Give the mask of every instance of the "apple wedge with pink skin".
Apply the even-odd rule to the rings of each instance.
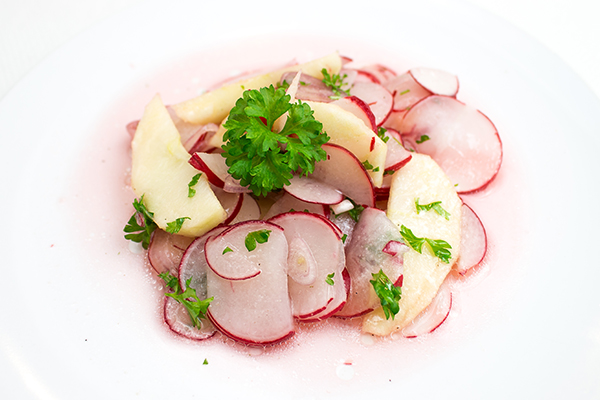
[[[399,311],[393,319],[386,319],[383,309],[379,308],[366,315],[363,320],[363,330],[369,333],[384,336],[404,328],[430,304],[455,262],[460,256],[462,212],[462,201],[458,196],[452,183],[437,164],[429,156],[415,153],[410,161],[403,167],[394,173],[391,185],[386,216],[399,228],[404,226],[412,231],[414,237],[435,240],[443,240],[450,245],[450,257],[447,263],[433,254],[428,244],[423,244],[422,254],[411,248],[404,254],[403,267],[402,297],[399,302]],[[417,201],[420,206],[436,202],[449,214],[448,219],[433,209],[427,211],[417,210]]]
[[[466,274],[468,270],[477,266],[482,262],[487,252],[487,235],[483,224],[477,214],[467,204],[463,203],[462,210],[462,214],[463,218],[462,223],[461,248],[462,248],[461,255],[455,264],[455,268],[458,273],[462,275]]]
[[[193,197],[188,197],[190,181],[199,172],[188,163],[190,156],[182,145],[180,135],[158,94],[147,106],[136,130],[132,144],[132,160],[131,185],[137,197],[144,196],[144,202],[147,209],[152,212],[154,221],[160,229],[166,230],[168,224],[180,218],[186,218],[177,234],[193,237],[200,236],[224,221],[226,214],[210,187],[204,174],[194,186],[195,193]]]
[[[323,129],[330,137],[329,144],[338,145],[348,150],[358,159],[360,163],[368,162],[374,168],[367,173],[371,178],[374,186],[378,186],[382,183],[387,146],[370,127],[366,125],[362,120],[353,114],[332,103],[326,103],[310,102],[304,102],[309,105],[313,112],[314,117],[323,124]]]
[[[405,115],[399,130],[404,140],[408,140],[416,152],[427,154],[435,160],[457,187],[458,193],[470,193],[480,190],[492,181],[500,169],[503,153],[501,141],[495,126],[486,116],[479,111],[451,97],[433,95],[426,98],[413,106]]]
[[[338,145],[328,143],[321,147],[326,151],[327,155],[325,160],[317,162],[313,172],[310,176],[335,188],[358,204],[373,207],[375,203],[374,188],[369,175],[360,161],[348,150]]]
[[[384,212],[378,209],[369,207],[363,210],[353,232],[352,238],[346,249],[346,264],[350,277],[350,292],[346,303],[342,310],[335,314],[339,317],[350,318],[365,314],[379,305],[379,299],[370,282],[373,278],[372,274],[378,273],[380,268],[392,282],[396,282],[402,274],[403,264],[403,255],[409,248],[402,243],[403,240],[396,225],[390,221]],[[392,256],[389,242],[396,242],[400,244]]]
[[[277,343],[294,335],[294,326],[288,290],[287,264],[288,252],[287,240],[281,227],[267,222],[259,221],[247,221],[234,226],[229,230],[238,229],[248,233],[261,230],[270,230],[268,241],[259,244],[250,252],[245,245],[245,235],[229,235],[227,230],[208,240],[205,246],[209,268],[207,272],[207,297],[214,297],[208,309],[208,316],[217,329],[227,336],[250,345],[267,345]],[[234,280],[224,279],[213,272],[214,266],[210,263],[213,257],[222,257],[224,262],[216,262],[221,266],[234,258],[242,264],[250,264],[252,267],[244,266],[245,270],[257,270],[261,272],[252,278],[243,280]],[[223,242],[218,239],[227,236],[232,240]],[[207,248],[213,240],[214,253]],[[222,253],[227,247],[234,251]],[[220,271],[223,276],[225,271]]]
[[[313,316],[325,310],[328,304],[333,300],[335,291],[332,283],[336,277],[340,278],[345,265],[344,247],[338,232],[327,219],[316,214],[300,212],[289,212],[272,218],[268,221],[282,227],[288,242],[288,274],[291,278],[288,284],[294,317],[302,320]],[[305,279],[310,277],[315,279]]]

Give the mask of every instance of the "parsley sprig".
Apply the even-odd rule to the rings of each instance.
[[[344,80],[347,76],[346,74],[342,75],[336,74],[329,74],[327,70],[324,67],[321,71],[323,76],[323,83],[334,92],[334,95],[329,97],[335,100],[345,96],[350,96],[349,89],[343,91],[342,86],[345,84]]]
[[[428,211],[433,210],[439,215],[443,217],[448,221],[451,214],[444,209],[441,205],[442,201],[437,201],[426,204],[419,204],[419,198],[415,198],[415,205],[418,214],[422,211]]]
[[[409,246],[422,255],[422,248],[425,243],[429,245],[434,255],[440,259],[443,263],[449,263],[451,256],[451,252],[448,250],[452,248],[450,244],[443,240],[435,240],[427,238],[422,238],[416,237],[410,229],[402,225],[400,231],[402,236]]]
[[[153,213],[147,209],[144,203],[144,195],[142,195],[139,200],[134,198],[133,205],[135,211],[124,228],[125,236],[124,234],[125,239],[130,240],[134,242],[141,243],[144,249],[148,249],[152,233],[153,233],[157,226],[153,219]],[[137,221],[139,217],[140,222]]]
[[[387,320],[391,317],[393,320],[399,311],[399,302],[401,298],[401,288],[394,285],[383,271],[381,268],[378,273],[372,273],[373,280],[369,280],[379,298],[379,300]]]
[[[164,295],[171,297],[183,305],[189,313],[193,326],[199,329],[202,325],[200,319],[206,319],[206,313],[209,305],[214,298],[212,297],[204,300],[200,300],[197,295],[196,290],[190,287],[191,279],[186,280],[186,287],[185,291],[182,291],[178,278],[172,275],[168,272],[165,272],[158,275],[164,280],[166,284],[173,292],[168,292]]]
[[[290,103],[291,98],[283,88],[276,89],[273,85],[257,90],[247,90],[234,106],[224,126],[227,130],[224,135],[223,155],[229,168],[228,172],[244,186],[248,186],[255,195],[265,195],[288,184],[293,172],[299,170],[304,176],[313,172],[315,163],[325,159],[327,153],[320,147],[330,139],[322,130],[322,124],[314,118],[312,109],[304,102]],[[273,125],[286,111],[289,115],[281,132],[273,132]]]

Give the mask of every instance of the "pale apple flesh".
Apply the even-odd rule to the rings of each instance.
[[[451,245],[451,260],[447,264],[431,253],[427,245],[423,246],[422,255],[411,248],[404,256],[402,295],[399,305],[400,309],[393,319],[386,319],[383,309],[379,308],[364,317],[363,330],[369,333],[383,336],[405,327],[430,304],[447,275],[460,255],[462,206],[462,202],[456,193],[454,186],[448,179],[439,166],[428,156],[415,153],[409,162],[395,173],[391,185],[387,213],[389,219],[399,227],[403,225],[411,230],[415,236],[438,240],[444,240]],[[441,205],[450,215],[447,219],[432,210],[417,212],[415,202],[418,198],[421,205],[441,201]]]
[[[160,229],[167,230],[167,224],[181,218],[186,218],[178,234],[186,236],[200,236],[224,221],[227,215],[211,188],[204,173],[192,189],[196,190],[194,197],[189,197],[189,183],[199,172],[188,163],[190,156],[182,145],[180,135],[158,94],[147,106],[137,128],[132,144],[132,162],[131,185],[137,197],[143,196],[145,206],[153,214],[153,219]]]

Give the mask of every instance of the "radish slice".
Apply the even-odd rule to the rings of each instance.
[[[375,122],[378,127],[387,118],[392,109],[394,101],[392,94],[383,86],[377,83],[361,82],[356,82],[350,90],[350,94],[359,98],[368,104],[375,117]]]
[[[211,188],[227,214],[224,224],[230,224],[233,220],[238,214],[242,206],[243,200],[242,194],[238,193],[230,193],[226,192],[222,189],[213,185]]]
[[[360,161],[348,150],[340,146],[332,144],[325,144],[321,147],[327,152],[327,159],[315,164],[315,168],[312,177],[328,184],[339,190],[348,197],[352,199],[355,203],[372,207],[375,203],[374,191],[371,179]]]
[[[261,263],[258,261],[263,254],[266,246],[255,239],[254,242],[256,248],[250,248],[247,241],[251,237],[258,232],[266,231],[267,239],[267,243],[270,235],[275,231],[282,230],[278,226],[262,221],[245,221],[232,226],[218,235],[210,238],[206,241],[205,248],[206,259],[210,268],[215,274],[224,279],[231,280],[245,280],[253,278],[261,273]]]
[[[333,214],[329,217],[331,222],[339,229],[341,237],[345,247],[350,243],[356,222],[347,212],[339,214]]]
[[[337,105],[341,108],[353,114],[359,118],[364,122],[366,126],[370,128],[376,132],[377,128],[376,118],[368,104],[364,101],[358,97],[354,96],[349,96],[333,101],[332,103]]]
[[[392,282],[396,282],[402,274],[403,256],[408,247],[402,244],[403,240],[396,225],[389,220],[383,211],[375,208],[366,208],[362,213],[353,233],[352,239],[346,249],[346,264],[350,277],[350,292],[346,303],[342,310],[335,315],[346,318],[356,317],[374,309],[379,304],[379,300],[370,282],[373,278],[372,274],[377,273],[381,269]],[[399,242],[395,256],[390,255],[390,245],[392,241]]]
[[[242,203],[239,211],[235,217],[230,223],[234,224],[245,221],[256,220],[260,219],[261,212],[260,207],[257,201],[250,195],[246,193],[241,194]]]
[[[295,96],[296,99],[321,102],[332,102],[331,96],[334,96],[334,92],[319,79],[303,73],[300,77],[300,81]],[[297,72],[289,72],[282,75],[281,82],[286,82],[291,84]]]
[[[502,161],[502,144],[496,128],[490,120],[479,111],[451,97],[439,96],[430,96],[417,104],[406,114],[403,120],[400,131],[404,139],[409,140],[417,152],[430,155],[440,166],[452,182],[457,185],[457,192],[462,193],[468,193],[482,189],[496,176]]]
[[[251,193],[251,191],[248,187],[242,186],[240,185],[239,180],[234,179],[231,175],[227,175],[224,181],[223,190],[230,193]]]
[[[284,190],[293,196],[301,200],[309,203],[324,204],[330,205],[339,203],[344,199],[344,195],[340,191],[329,185],[313,178],[309,176],[301,176],[295,175],[290,181],[289,185],[284,186]]]
[[[378,64],[374,64],[366,66],[360,68],[361,72],[368,74],[375,78],[378,81],[375,83],[383,83],[393,78],[397,75],[395,71],[385,66]]]
[[[245,257],[238,257],[241,262],[238,266],[247,269],[243,264],[252,264],[256,270],[260,268],[261,273],[252,279],[236,281],[223,279],[214,273],[212,267],[207,270],[207,297],[215,297],[208,309],[208,314],[215,327],[224,334],[236,340],[253,345],[265,345],[277,343],[294,335],[294,327],[288,291],[288,278],[286,272],[288,249],[286,238],[281,228],[268,222],[250,221],[241,223],[221,233],[220,237],[228,236],[228,231],[238,227],[254,229],[270,229],[271,233],[267,242],[260,244],[252,252],[248,252],[243,243],[243,237],[238,238],[236,244],[241,250],[224,254],[246,253]],[[210,256],[207,251],[207,258],[210,262]],[[205,247],[213,240],[209,239]]]
[[[463,203],[462,208],[461,235],[461,254],[455,265],[457,272],[463,275],[470,269],[480,264],[484,257],[487,251],[487,237],[485,229],[480,219],[477,215],[467,204]]]
[[[344,268],[341,273],[341,277],[336,274],[333,278],[334,284],[334,296],[325,309],[313,316],[302,319],[303,322],[318,322],[333,316],[343,308],[349,293],[350,283],[350,276],[346,268]]]
[[[415,81],[412,75],[408,73],[404,73],[384,83],[383,85],[387,90],[393,94],[394,101],[393,108],[394,111],[400,111],[407,110],[422,99],[431,95],[432,93]]]
[[[285,192],[283,196],[273,203],[263,218],[264,220],[268,220],[276,215],[293,211],[299,211],[308,212],[325,216],[329,216],[329,206],[325,205],[305,202]]]
[[[133,139],[134,136],[137,129],[137,127],[140,121],[138,120],[136,120],[131,122],[126,125],[126,129],[131,138]]]
[[[434,94],[455,97],[459,88],[459,82],[457,76],[444,71],[430,68],[421,67],[412,69],[408,72],[413,76],[414,80],[426,89]]]
[[[436,329],[446,320],[450,312],[452,305],[452,294],[448,284],[446,283],[441,285],[436,295],[428,307],[426,308],[405,327],[401,330],[401,334],[407,338],[412,338],[433,332]]]
[[[310,283],[297,282],[293,275],[288,285],[292,304],[293,316],[301,320],[311,317],[325,310],[328,304],[333,300],[335,292],[331,279],[335,282],[336,276],[340,277],[345,265],[345,261],[343,245],[337,231],[327,219],[315,214],[299,212],[292,212],[281,214],[268,221],[282,227],[288,242],[289,251],[288,260],[288,268],[297,277],[302,270],[306,270],[306,281],[310,281],[312,272],[315,276]]]
[[[170,297],[165,296],[163,310],[165,321],[171,330],[179,335],[186,337],[193,340],[204,340],[213,336],[216,332],[214,325],[208,320],[201,320],[201,328],[197,328],[193,326],[190,316],[186,308],[181,303]]]
[[[396,131],[392,129],[387,129],[383,136],[389,139],[386,141],[387,147],[387,151],[385,165],[385,171],[396,171],[409,162],[412,156],[410,151],[406,150],[403,145],[401,135]]]
[[[185,236],[171,234],[157,228],[152,235],[148,251],[148,260],[153,268],[158,274],[168,272],[176,275],[179,264],[184,252],[193,239]]]
[[[215,135],[219,128],[215,123],[209,123],[196,130],[188,140],[184,142],[184,146],[188,152],[188,153],[192,154],[196,152],[208,152],[214,150],[214,146],[210,144],[210,139]]]
[[[223,188],[225,183],[225,179],[229,176],[228,167],[225,162],[225,158],[219,153],[206,153],[198,152],[193,154],[189,161],[190,165],[199,170],[205,173],[209,182],[218,187]]]

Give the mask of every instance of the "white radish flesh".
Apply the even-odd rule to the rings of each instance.
[[[470,269],[480,264],[484,257],[487,251],[487,235],[483,224],[475,212],[467,204],[463,203],[462,208],[461,247],[461,254],[455,265],[455,269],[461,274],[465,274]]]
[[[444,282],[441,286],[436,295],[428,307],[426,308],[405,327],[401,330],[401,334],[405,337],[412,338],[433,332],[445,321],[449,315],[452,305],[452,294],[448,284]]]
[[[379,84],[366,82],[356,82],[350,90],[350,94],[359,98],[365,102],[369,106],[375,117],[375,122],[377,126],[381,125],[391,112],[394,102],[392,94],[386,88]]]
[[[426,89],[434,94],[455,97],[459,89],[459,82],[456,76],[445,71],[430,68],[420,67],[411,69],[409,72],[415,80],[418,83]]]
[[[377,83],[383,83],[397,76],[396,72],[389,68],[383,65],[379,64],[373,64],[359,68],[361,72],[369,75],[377,80],[376,84]]]
[[[148,251],[148,260],[153,268],[158,274],[168,272],[176,275],[180,261],[188,245],[192,242],[193,238],[171,234],[157,228],[152,235]]]
[[[189,313],[184,306],[173,298],[165,296],[163,308],[164,320],[171,330],[181,336],[194,340],[204,340],[213,336],[216,332],[214,325],[207,319],[201,320],[201,327],[197,328],[193,326]]]
[[[230,224],[239,212],[242,206],[243,198],[242,194],[238,193],[229,193],[218,187],[213,185],[211,187],[217,198],[220,202],[223,208],[227,214],[224,224]]]
[[[383,85],[388,91],[392,93],[394,100],[393,111],[400,111],[407,110],[422,99],[431,95],[432,93],[415,81],[412,75],[408,73],[404,73],[384,83]]]
[[[387,145],[387,152],[385,166],[385,171],[396,171],[407,163],[412,158],[411,152],[405,149],[403,145],[401,135],[396,131],[392,129],[387,129],[384,135],[388,139],[386,143]]]
[[[304,318],[302,322],[318,322],[333,316],[343,308],[348,297],[350,285],[350,277],[346,267],[341,271],[341,275],[337,274],[332,278],[334,282],[333,289],[334,287],[334,296],[325,309],[318,313],[310,317]]]
[[[308,203],[327,204],[327,205],[340,203],[344,199],[344,195],[340,191],[328,184],[320,181],[310,176],[303,176],[295,175],[290,181],[289,185],[284,186],[284,190],[288,193],[297,198]]]
[[[456,190],[460,193],[468,193],[482,189],[495,177],[502,163],[502,144],[496,128],[490,120],[479,111],[451,97],[439,96],[430,96],[417,104],[405,115],[400,129],[403,139],[408,140],[417,152],[427,154],[436,161],[456,186]]]
[[[189,161],[190,165],[202,172],[205,173],[210,183],[220,188],[223,188],[225,180],[229,175],[228,168],[225,162],[225,158],[219,153],[206,153],[198,152],[193,154]]]
[[[366,126],[375,131],[377,130],[377,125],[375,116],[373,112],[367,103],[358,97],[354,96],[349,96],[333,101],[332,104],[334,104],[345,110],[350,112],[356,116],[364,122]]]
[[[305,202],[285,192],[278,200],[273,203],[263,218],[264,220],[268,220],[276,215],[292,211],[300,211],[313,213],[325,216],[329,216],[329,206],[325,205]]]
[[[254,220],[260,219],[261,213],[260,207],[258,203],[252,196],[247,193],[242,193],[242,203],[239,211],[230,223],[233,225],[239,222]]]

